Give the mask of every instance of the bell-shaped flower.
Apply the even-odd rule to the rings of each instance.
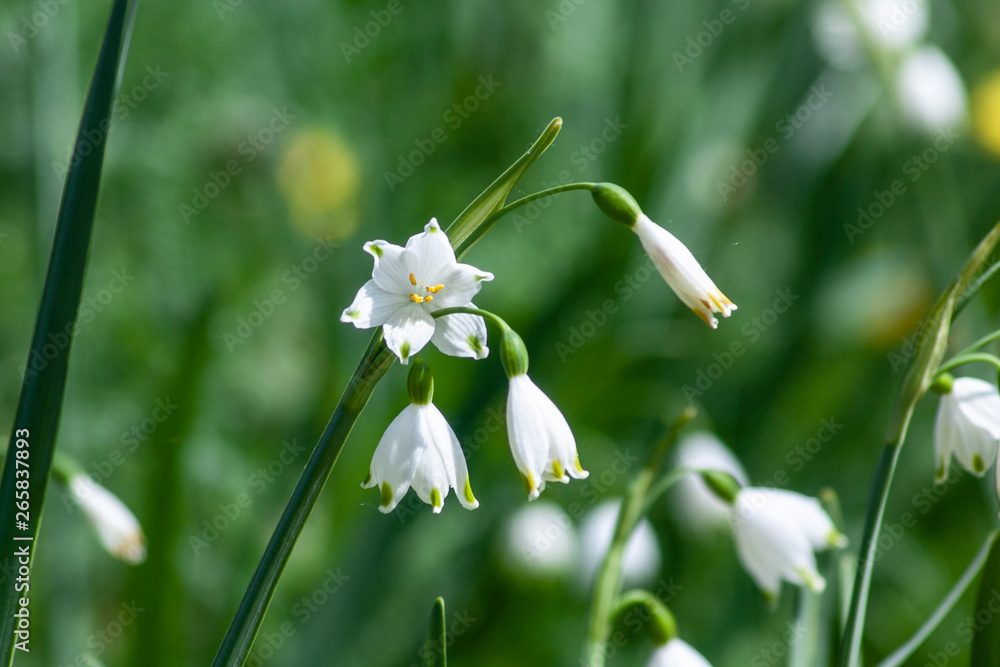
[[[733,505],[731,518],[738,555],[744,567],[767,597],[773,600],[777,598],[782,580],[820,592],[825,588],[825,581],[817,569],[814,551],[846,546],[846,538],[837,531],[832,521],[816,499],[784,490],[754,487],[747,487],[737,491]]]
[[[583,479],[590,474],[581,467],[574,436],[564,416],[547,395],[527,376],[528,358],[524,343],[514,331],[505,330],[501,344],[501,358],[510,383],[506,411],[507,427],[511,452],[529,495],[529,500],[537,499],[547,482],[554,481],[568,483],[570,478]]]
[[[104,548],[115,557],[129,564],[140,564],[146,559],[146,540],[139,523],[135,516],[122,501],[104,487],[94,481],[84,474],[77,474],[69,479],[69,489],[71,498],[84,512],[94,527]]]
[[[719,322],[712,313],[719,313],[728,318],[738,307],[724,295],[707,274],[687,247],[672,234],[652,221],[644,214],[640,214],[632,227],[656,268],[681,301],[713,328],[717,328]]]
[[[341,321],[351,323],[361,329],[383,326],[386,344],[404,364],[430,341],[446,354],[479,359],[487,355],[485,324],[481,316],[466,314],[451,314],[434,320],[432,313],[441,309],[455,307],[472,307],[471,301],[481,288],[482,282],[492,280],[492,274],[458,262],[447,236],[440,228],[436,219],[432,219],[421,233],[410,237],[405,248],[380,240],[365,243],[364,249],[374,257],[372,279],[362,286],[351,305],[341,314]]]
[[[978,476],[982,476],[997,456],[1000,433],[1000,394],[994,384],[975,378],[963,377],[945,383],[945,390],[950,383],[950,390],[942,394],[936,417],[934,439],[938,482],[944,481],[947,476],[950,459],[953,453],[964,468]]]
[[[476,509],[479,504],[473,494],[463,451],[455,434],[438,408],[431,403],[433,392],[433,380],[426,365],[418,361],[411,369],[409,383],[411,402],[391,423],[382,437],[372,458],[369,475],[362,484],[363,488],[379,487],[381,494],[380,510],[385,513],[391,512],[412,486],[422,501],[431,505],[434,513],[440,512],[450,489],[454,489],[460,503],[468,509]]]
[[[711,667],[710,663],[696,650],[684,641],[675,637],[656,649],[646,667]]]
[[[730,505],[716,495],[699,475],[687,475],[677,481],[671,492],[674,497],[670,507],[676,510],[676,517],[686,528],[700,536],[707,537],[717,531],[729,531]],[[674,467],[695,470],[713,470],[727,473],[742,485],[748,484],[748,477],[741,463],[725,444],[714,434],[704,431],[696,431],[682,438],[675,447]]]

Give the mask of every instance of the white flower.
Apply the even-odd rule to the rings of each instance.
[[[823,591],[826,582],[817,570],[814,550],[846,546],[846,538],[837,531],[829,517],[816,499],[778,489],[747,487],[739,490],[733,507],[732,522],[739,559],[760,588],[770,599],[777,599],[782,579],[797,585],[803,585],[816,592]]]
[[[140,564],[146,559],[146,540],[138,521],[132,512],[112,493],[83,474],[79,474],[72,477],[69,482],[69,487],[72,498],[84,511],[97,531],[100,540],[105,549],[117,558],[129,564]]]
[[[452,307],[472,307],[472,298],[479,292],[482,282],[492,280],[493,275],[466,264],[457,263],[454,251],[436,219],[432,219],[421,233],[410,237],[405,248],[379,240],[366,243],[364,249],[374,257],[373,277],[359,291],[351,305],[342,314],[341,321],[351,323],[361,329],[383,326],[386,345],[405,363],[430,341],[446,354],[479,359],[487,356],[485,324],[482,317],[466,314],[453,314],[435,320],[430,313]]]
[[[967,94],[961,77],[948,57],[936,47],[925,46],[906,55],[900,66],[896,80],[896,92],[902,112],[914,127],[929,133],[944,130],[950,126],[963,123],[967,116]]]
[[[450,488],[455,489],[459,502],[468,509],[476,509],[479,504],[473,495],[464,454],[457,438],[440,411],[431,403],[421,404],[411,403],[390,424],[380,441],[372,458],[369,475],[362,484],[363,488],[380,487],[381,495],[380,511],[387,513],[393,510],[411,486],[423,501],[431,505],[434,513],[440,513]]]
[[[670,504],[677,509],[677,518],[693,531],[704,533],[729,525],[730,506],[709,489],[701,476],[692,474],[685,476],[676,482],[673,491],[678,501]],[[740,462],[721,440],[710,432],[695,432],[684,437],[676,446],[674,465],[678,468],[697,470],[713,470],[729,473],[742,487],[748,484],[747,474]]]
[[[639,238],[645,250],[662,276],[671,288],[683,302],[713,328],[718,327],[718,322],[712,313],[719,313],[728,318],[738,307],[726,297],[709,277],[690,251],[675,236],[652,221],[645,214],[640,214],[632,228]]]
[[[950,458],[953,453],[963,467],[978,476],[982,476],[997,456],[1000,433],[1000,395],[995,385],[976,378],[963,377],[954,379],[951,392],[942,395],[936,417],[934,441],[937,464],[937,481],[941,482],[947,477]]]
[[[664,645],[656,649],[646,667],[711,667],[710,663],[696,650],[688,644],[677,638],[672,638]]]
[[[584,585],[589,589],[612,542],[621,504],[621,500],[608,500],[598,505],[584,517],[581,526],[581,537],[582,551],[581,574]],[[626,545],[623,557],[622,568],[623,585],[626,589],[646,586],[654,580],[660,570],[661,562],[660,546],[653,528],[649,521],[643,518],[636,526]]]
[[[851,0],[854,4],[866,35],[873,45],[886,53],[897,53],[919,42],[926,33],[929,23],[928,2],[919,0]],[[862,37],[843,0],[829,0],[819,6],[813,26],[813,32],[818,52],[834,66],[846,70],[858,69],[865,61]]]
[[[555,405],[524,373],[510,377],[506,415],[511,452],[524,481],[531,500],[536,499],[544,488],[547,481],[569,482],[570,478],[585,479],[589,473],[583,469],[580,463],[574,436],[565,418]]]
[[[504,530],[502,547],[504,563],[514,572],[527,577],[544,579],[563,575],[571,571],[576,564],[579,551],[579,539],[571,518],[555,503],[540,501],[523,507],[510,517]]]

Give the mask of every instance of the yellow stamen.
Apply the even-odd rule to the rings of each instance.
[[[446,286],[443,284],[439,284],[435,286],[428,286],[424,289],[434,295]]]
[[[411,285],[416,286],[417,283],[415,277],[413,273],[409,273],[409,280],[411,284]]]
[[[416,303],[422,303],[425,301],[425,297],[423,297],[413,293],[412,292],[409,296],[412,301]]]
[[[432,302],[434,297],[432,295],[428,295],[423,299],[427,302]]]

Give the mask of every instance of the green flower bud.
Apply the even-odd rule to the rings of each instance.
[[[942,395],[951,393],[953,389],[954,377],[948,373],[944,373],[937,377],[929,388],[936,393]]]
[[[705,470],[700,473],[702,478],[710,489],[722,500],[731,505],[735,502],[737,495],[741,488],[739,482],[731,475],[724,472],[713,470]]]
[[[418,405],[425,405],[431,403],[433,397],[434,387],[434,382],[432,373],[428,365],[420,359],[417,359],[412,366],[408,376],[408,389],[411,403]]]
[[[591,191],[594,201],[602,211],[612,219],[631,228],[642,213],[641,208],[631,194],[621,187],[612,183],[600,183]]]
[[[529,359],[527,351],[523,341],[519,335],[510,328],[503,333],[500,352],[501,360],[508,378],[526,374],[528,370]]]

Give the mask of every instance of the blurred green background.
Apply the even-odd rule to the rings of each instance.
[[[739,456],[753,481],[814,495],[827,485],[839,493],[853,549],[858,543],[868,489],[912,330],[981,236],[1000,218],[1000,6],[988,0],[876,1],[878,17],[859,41],[839,5],[773,0],[694,2],[303,2],[286,4],[219,0],[209,3],[141,3],[111,133],[78,337],[75,341],[58,446],[132,507],[148,534],[149,559],[133,569],[109,558],[58,486],[51,486],[33,577],[33,643],[19,666],[82,665],[88,653],[107,665],[208,665],[300,471],[370,337],[338,320],[372,268],[360,245],[377,237],[401,243],[434,216],[447,223],[521,153],[554,115],[566,121],[560,137],[512,193],[521,196],[565,179],[614,181],[631,190],[650,216],[681,238],[740,310],[711,332],[650,271],[637,239],[602,216],[584,193],[569,193],[501,222],[467,260],[496,274],[476,302],[505,316],[530,345],[533,378],[559,403],[574,428],[590,480],[548,487],[543,495],[579,520],[597,501],[620,496],[629,478],[612,466],[620,453],[643,454],[660,427],[692,399],[700,409],[699,427],[713,429]],[[435,595],[447,599],[454,665],[578,665],[589,598],[577,575],[516,574],[505,556],[506,522],[527,503],[499,421],[507,385],[496,357],[476,364],[428,352],[437,380],[436,401],[465,445],[480,509],[467,513],[451,497],[439,517],[410,497],[389,517],[377,512],[378,493],[358,488],[383,428],[406,402],[404,370],[393,368],[355,429],[282,579],[248,665],[418,665],[427,615]],[[107,3],[13,0],[0,7],[0,214],[0,424],[12,420],[45,269],[67,159],[106,17]],[[933,485],[932,397],[919,407],[887,512],[887,525],[917,516],[877,565],[865,654],[874,662],[911,635],[962,571],[997,516],[993,484],[963,476],[928,503],[917,498]],[[680,585],[670,600],[684,637],[717,665],[782,665],[796,595],[789,588],[773,612],[739,566],[728,534],[697,538],[676,517],[685,510],[663,500],[651,512],[663,560],[653,586]],[[1000,291],[991,286],[963,315],[952,335],[958,347],[996,327]],[[912,662],[920,666],[951,640],[969,650],[957,628],[975,607],[968,594]],[[644,665],[651,645],[631,632],[611,665]],[[793,453],[817,434],[826,418],[843,425],[834,438],[804,458]],[[938,50],[925,71],[907,59],[927,46]]]

